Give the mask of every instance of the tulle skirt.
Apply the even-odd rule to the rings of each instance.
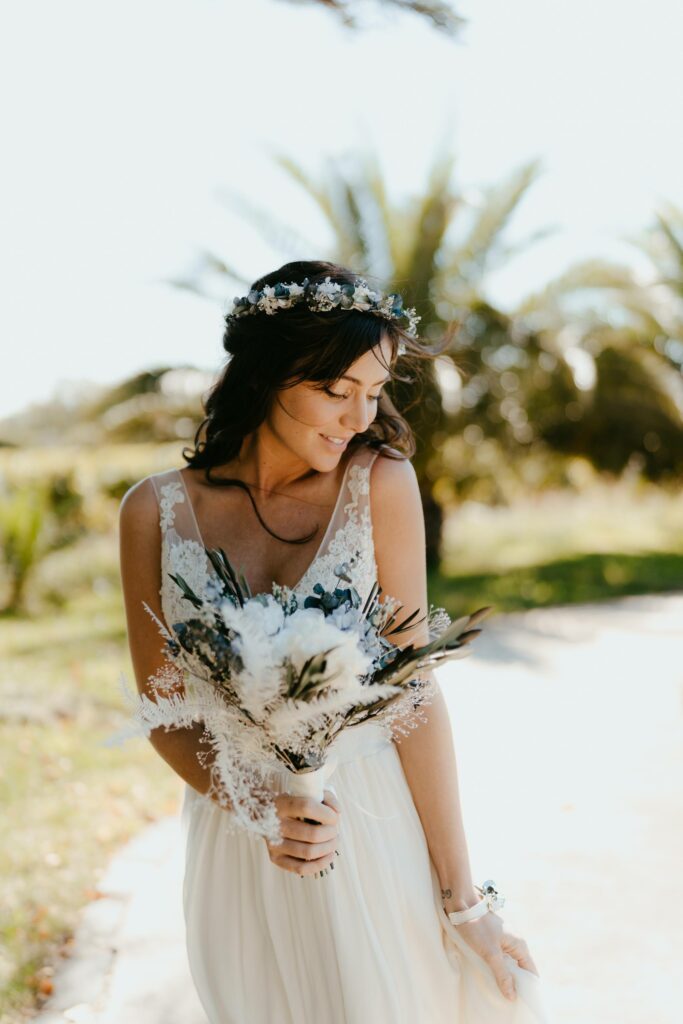
[[[303,877],[273,865],[262,837],[225,830],[225,812],[186,787],[182,813],[186,855],[183,897],[189,967],[210,1024],[547,1024],[536,976],[508,958],[519,996],[511,1003],[500,993],[489,965],[465,943],[442,909],[438,878],[430,857],[424,833],[396,748],[381,728],[370,723],[343,732],[336,743],[337,765],[327,785],[337,794],[342,812],[334,870],[322,877]]]

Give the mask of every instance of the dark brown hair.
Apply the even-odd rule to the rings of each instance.
[[[189,467],[205,470],[205,482],[217,486],[242,486],[248,493],[260,522],[268,532],[277,537],[262,521],[247,485],[242,480],[212,477],[211,470],[232,460],[241,450],[243,439],[258,428],[267,415],[276,392],[305,381],[316,382],[321,389],[337,381],[356,360],[387,338],[391,345],[390,366],[383,363],[393,378],[413,384],[415,377],[399,375],[393,368],[398,359],[403,370],[418,370],[420,360],[438,355],[408,333],[396,322],[366,311],[338,309],[322,312],[312,311],[304,301],[271,315],[258,313],[237,318],[227,316],[223,344],[229,359],[205,401],[205,417],[194,438],[194,448],[185,448],[182,454]],[[410,458],[416,450],[413,433],[386,393],[381,393],[374,422],[349,442],[349,451],[363,445],[377,449],[388,458]],[[328,275],[334,282],[356,284],[360,275],[344,267],[324,261],[293,261],[256,280],[250,288],[256,290],[278,283],[322,282]],[[305,543],[313,534],[289,542]],[[398,356],[399,343],[405,344],[405,353]]]

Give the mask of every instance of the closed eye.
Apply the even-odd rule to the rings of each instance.
[[[334,392],[327,388],[324,388],[325,393],[334,398],[342,400],[346,399],[351,397],[351,393],[342,394],[338,394]],[[368,396],[369,400],[378,401],[381,396],[381,391],[378,395]]]

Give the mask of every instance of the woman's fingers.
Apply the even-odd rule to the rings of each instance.
[[[281,822],[281,831],[284,838],[302,842],[315,843],[324,842],[339,835],[339,828],[335,825],[322,825],[312,824],[292,818],[283,818]]]
[[[323,857],[309,861],[304,861],[296,858],[284,856],[273,861],[276,866],[302,876],[308,876],[316,874],[325,868],[329,867],[336,859],[336,854],[333,852]]]
[[[284,856],[291,857],[307,861],[314,860],[334,852],[337,845],[337,838],[336,836],[325,842],[307,843],[290,840],[286,840],[278,847],[274,848],[276,852],[280,857]]]
[[[529,953],[526,942],[522,939],[509,933],[504,932],[501,936],[501,947],[500,951],[489,954],[486,958],[494,974],[497,983],[503,995],[510,999],[516,998],[516,983],[514,977],[509,968],[505,958],[506,954],[516,960],[519,966],[530,971],[539,976],[534,963]]]
[[[332,807],[336,812],[341,813],[341,807],[337,798],[333,791],[325,788],[323,803],[324,803]]]
[[[459,929],[466,942],[489,964],[499,988],[503,995],[510,999],[516,998],[516,985],[515,978],[510,968],[510,958],[516,961],[520,967],[529,970],[539,976],[525,941],[517,936],[503,930],[502,921],[496,914],[484,914],[483,917],[460,925]]]
[[[516,998],[516,988],[514,978],[508,967],[502,952],[492,952],[487,955],[486,959],[490,966],[494,974],[498,986],[505,997],[510,999]]]
[[[504,933],[501,937],[501,944],[503,951],[511,956],[518,962],[519,966],[534,973],[538,977],[540,977],[539,973],[533,960],[529,952],[527,944],[523,939],[508,933]]]
[[[317,802],[310,799],[279,793],[276,802],[281,828],[282,842],[275,844],[266,841],[269,857],[276,866],[304,875],[316,873],[329,866],[336,855],[339,832],[339,805],[334,794],[326,790],[324,798],[333,797],[330,803]]]
[[[326,803],[315,801],[307,797],[299,797],[287,794],[279,794],[275,801],[278,812],[281,818],[288,817],[304,819],[309,819],[317,823],[335,826],[338,822],[339,814],[332,806]]]

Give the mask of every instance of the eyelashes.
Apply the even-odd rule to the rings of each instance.
[[[323,388],[324,392],[329,395],[329,396],[339,400],[344,400],[350,397],[350,392],[349,394],[341,395],[333,392],[327,388]],[[367,396],[374,401],[378,401],[381,396],[381,392],[380,394],[372,396]]]

